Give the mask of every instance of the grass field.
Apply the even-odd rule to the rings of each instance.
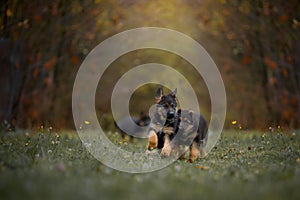
[[[300,131],[283,132],[279,130],[274,132],[225,131],[216,146],[206,158],[193,163],[178,161],[163,169],[155,172],[143,174],[132,174],[116,171],[105,166],[95,159],[87,152],[75,133],[70,132],[57,134],[42,131],[34,134],[25,131],[11,132],[0,132],[0,199],[141,199],[256,199],[300,199]],[[111,134],[112,141],[121,146],[130,146],[140,148],[144,145],[143,141],[133,145],[121,142],[121,138],[115,134]]]

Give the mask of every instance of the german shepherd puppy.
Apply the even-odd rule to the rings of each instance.
[[[189,146],[190,153],[189,157],[189,161],[193,161],[199,158],[199,153],[204,158],[207,154],[204,148],[207,141],[208,135],[207,124],[205,120],[202,115],[193,111],[187,110],[182,110],[177,108],[177,101],[176,97],[177,89],[164,96],[162,86],[157,89],[155,100],[156,102],[156,110],[151,117],[151,121],[149,127],[148,150],[157,149],[161,149],[160,157],[169,157],[173,153],[178,156],[184,159],[185,147]]]

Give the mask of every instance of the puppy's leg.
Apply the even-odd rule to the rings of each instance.
[[[171,152],[170,136],[167,134],[166,133],[165,138],[164,146],[163,148],[160,155],[162,156],[160,157],[169,157]]]
[[[126,142],[126,134],[123,132],[121,132],[122,142]]]
[[[157,148],[158,144],[158,139],[157,135],[154,130],[151,130],[149,136],[148,144],[148,148],[149,150],[153,150],[153,149]]]
[[[185,154],[183,153],[179,158],[179,160],[185,160]]]
[[[177,157],[180,157],[177,159],[181,160],[184,160],[185,158],[185,147],[181,145],[177,145],[175,143],[172,149],[172,152],[171,153]]]
[[[134,141],[134,137],[132,136],[130,136],[130,143],[132,143],[133,145]]]
[[[199,125],[198,127],[199,141],[196,142],[199,142],[201,157],[203,158],[207,156],[207,153],[204,147],[205,147],[208,139],[208,129],[207,124],[204,118],[202,117],[204,116],[200,116]]]
[[[198,159],[199,157],[199,145],[196,141],[192,141],[194,142],[190,145],[190,156],[189,161],[192,162]]]
[[[200,153],[202,158],[205,158],[207,155],[207,153],[205,149],[204,150],[204,146],[203,148],[201,144],[200,149]]]

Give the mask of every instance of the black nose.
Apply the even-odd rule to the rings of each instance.
[[[175,112],[173,111],[171,111],[167,113],[167,118],[169,119],[174,118]]]

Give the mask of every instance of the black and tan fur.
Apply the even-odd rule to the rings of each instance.
[[[151,117],[151,121],[149,131],[148,150],[156,149],[156,148],[161,150],[160,156],[164,157],[168,157],[172,154],[179,156],[184,155],[184,150],[186,146],[189,146],[190,153],[189,160],[193,161],[199,158],[200,152],[202,157],[206,157],[206,152],[204,148],[207,141],[207,124],[205,120],[202,115],[193,111],[187,110],[182,110],[177,108],[177,102],[176,97],[177,89],[170,93],[164,96],[162,86],[157,91],[155,99],[156,101],[156,109],[154,113]]]

